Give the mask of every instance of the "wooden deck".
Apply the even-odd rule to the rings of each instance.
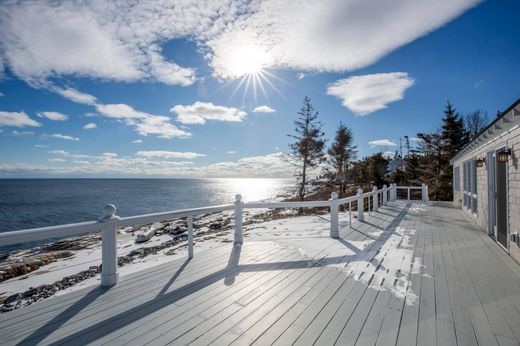
[[[417,202],[398,201],[367,216],[365,222],[355,222],[352,229],[342,229],[342,240],[329,240],[334,253],[326,246],[318,253],[303,255],[297,248],[280,247],[273,241],[246,241],[242,247],[225,244],[209,251],[196,253],[192,261],[178,261],[124,277],[118,285],[110,289],[93,287],[52,299],[0,316],[0,341],[1,345],[68,344],[122,345],[126,344],[263,345],[333,345],[430,345],[518,345],[520,341],[520,266],[459,211],[444,203],[428,205]],[[345,255],[337,256],[338,246],[345,246]],[[360,249],[356,244],[369,244]]]

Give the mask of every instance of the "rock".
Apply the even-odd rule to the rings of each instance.
[[[208,228],[214,230],[222,228],[222,223],[220,222],[216,222],[209,224]]]
[[[50,244],[43,245],[41,249],[48,251],[73,250],[78,250],[87,248],[100,242],[101,237],[98,233],[94,235],[89,235],[70,238],[60,240]]]
[[[74,256],[74,253],[70,251],[57,251],[47,253],[30,256],[16,262],[12,263],[8,263],[0,267],[0,282],[7,280],[14,277],[21,276],[36,270],[42,266],[50,263],[55,262],[59,259],[66,258]]]
[[[137,243],[147,242],[149,240],[156,234],[158,230],[162,228],[164,226],[160,223],[155,223],[137,235],[136,240]]]

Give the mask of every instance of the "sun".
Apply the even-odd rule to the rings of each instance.
[[[275,56],[271,46],[264,40],[260,40],[254,33],[246,32],[231,32],[221,37],[212,46],[213,53],[211,64],[215,71],[215,75],[226,82],[217,91],[234,84],[234,88],[228,99],[229,101],[243,88],[242,99],[243,104],[247,94],[252,94],[256,105],[258,92],[261,92],[268,104],[270,102],[267,88],[273,89],[278,95],[284,96],[278,89],[270,79],[275,79],[279,81],[284,81],[273,73],[273,69],[277,66]]]
[[[251,43],[244,42],[234,47],[230,47],[229,54],[225,62],[226,68],[234,78],[240,78],[245,76],[256,75],[260,74],[264,68],[269,66],[271,62],[270,56],[261,46]]]

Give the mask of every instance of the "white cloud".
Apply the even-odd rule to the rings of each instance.
[[[172,24],[185,16],[184,22],[193,19],[188,15],[180,14],[188,9],[152,3],[132,6],[124,6],[98,1],[84,3],[43,1],[42,2],[14,3],[3,7],[4,14],[1,26],[4,57],[9,68],[18,76],[30,82],[41,80],[56,76],[84,76],[118,81],[157,80],[169,84],[189,85],[193,83],[195,71],[191,68],[184,68],[172,62],[165,61],[156,42],[161,42],[168,38],[172,39],[183,32],[192,34],[182,27],[184,23]],[[179,12],[176,17],[172,11]]]
[[[14,136],[21,137],[27,137],[32,136],[36,133],[33,131],[19,131],[13,130],[12,133]]]
[[[35,144],[34,147],[39,148],[48,148],[49,146],[50,145]]]
[[[67,135],[57,133],[55,134],[44,134],[43,133],[42,138],[51,138],[67,140],[74,141],[79,141],[79,139],[80,138]]]
[[[480,80],[474,84],[474,88],[477,89],[482,86],[485,82],[485,80]]]
[[[90,123],[86,124],[84,127],[83,125],[83,129],[96,129],[97,127],[98,126],[94,123]]]
[[[193,159],[199,157],[204,157],[207,155],[198,153],[190,152],[185,152],[163,151],[139,151],[134,155],[138,157],[153,158],[165,158],[169,159],[173,158],[188,159]]]
[[[294,171],[294,165],[291,163],[286,154],[280,152],[260,156],[248,157],[242,158],[236,161],[222,162],[216,163],[201,167],[193,167],[192,169],[196,175],[210,177],[291,177]]]
[[[392,51],[442,26],[481,1],[478,0],[442,0],[433,2],[408,0],[386,1],[331,0],[325,1],[305,1],[265,0],[251,3],[249,11],[232,22],[224,33],[212,37],[207,44],[212,50],[212,63],[218,75],[226,76],[227,70],[218,67],[226,66],[222,61],[231,47],[239,45],[245,38],[252,40],[272,57],[273,62],[271,67],[283,68],[287,67],[307,71],[334,71],[338,72],[357,69],[368,66]]]
[[[395,152],[389,151],[384,151],[386,152],[381,152],[382,156],[388,159],[393,159],[395,155]]]
[[[0,126],[9,126],[21,128],[26,126],[37,127],[41,126],[42,124],[32,119],[24,112],[12,112],[0,111]]]
[[[226,152],[228,153],[226,154],[234,155],[232,154],[237,154],[237,151],[231,150]]]
[[[298,73],[296,77],[298,77],[296,78],[300,80],[304,78],[305,78],[305,74],[300,72],[301,73]]]
[[[135,110],[130,106],[126,104],[97,104],[96,108],[98,112],[107,117],[119,119],[142,119],[147,117],[147,113],[140,112]]]
[[[48,152],[51,154],[56,155],[61,155],[65,156],[70,155],[70,153],[66,151],[62,150],[53,150]]]
[[[95,96],[85,93],[81,92],[73,88],[62,88],[51,86],[50,89],[54,92],[76,103],[91,105],[95,104],[97,100]]]
[[[70,118],[66,115],[58,112],[50,112],[46,111],[48,112],[38,112],[37,115],[38,117],[43,118],[44,118],[55,121],[65,121],[69,119]]]
[[[125,120],[126,124],[135,127],[138,133],[145,136],[151,134],[157,135],[162,138],[187,138],[191,136],[191,133],[180,129],[169,121],[171,121],[170,117],[159,115],[155,115],[144,112],[137,111],[130,106],[125,104],[97,104],[96,107],[97,111],[102,115],[106,117]]]
[[[177,114],[177,120],[183,124],[204,124],[209,120],[220,121],[239,122],[243,120],[247,113],[236,108],[231,107],[217,106],[210,102],[209,103],[197,101],[192,105],[177,105],[170,109],[170,112],[173,112]]]
[[[103,155],[101,156],[108,157],[114,158],[118,156],[118,154],[116,153],[110,152],[106,152],[101,154]]]
[[[161,44],[170,40],[186,38],[194,40],[218,76],[230,76],[233,65],[222,61],[248,38],[269,56],[269,67],[297,69],[301,71],[341,71],[357,69],[371,64],[392,51],[440,27],[480,2],[479,0],[452,0],[426,1],[398,0],[390,2],[378,1],[338,0],[319,1],[305,0],[296,1],[274,0],[243,1],[221,0],[169,2],[155,1],[114,3],[97,0],[86,2],[63,1],[11,2],[3,5],[0,44],[3,52],[0,64],[5,64],[16,75],[30,82],[57,76],[82,76],[120,81],[155,80],[168,84],[191,85],[195,79],[194,68],[179,66],[176,62],[167,60],[162,53]]]
[[[135,140],[133,140],[132,143],[139,144],[143,143],[143,141],[139,139]]]
[[[259,106],[254,109],[253,112],[258,113],[270,113],[275,112],[275,109],[272,108],[268,106],[264,105],[263,106]]]
[[[171,161],[167,158],[138,156],[128,157],[93,156],[82,154],[75,154],[61,150],[56,150],[48,152],[69,162],[66,167],[31,165],[19,163],[11,164],[0,164],[0,176],[40,175],[44,174],[68,176],[80,175],[85,176],[180,176],[191,177],[195,176],[202,177],[291,177],[295,168],[287,158],[286,154],[278,152],[261,156],[248,157],[235,161],[220,162],[196,167],[192,161]]]
[[[327,94],[340,98],[343,105],[357,115],[362,116],[387,107],[387,104],[403,99],[405,91],[414,84],[414,79],[408,76],[408,74],[403,72],[396,72],[392,73],[384,73],[355,76],[339,80],[328,86],[327,90]]]
[[[372,146],[397,146],[397,144],[388,139],[380,139],[382,140],[378,140],[370,141],[368,144]]]
[[[1,91],[0,93],[0,97],[4,97],[5,96]],[[1,72],[0,71],[0,73],[1,73]]]
[[[58,163],[62,162],[66,162],[66,160],[62,158],[52,158],[48,160],[50,161],[48,162],[54,162]]]

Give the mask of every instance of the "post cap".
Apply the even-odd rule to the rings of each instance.
[[[387,187],[386,183],[385,185],[384,183],[383,188],[386,189]]]
[[[357,190],[358,194],[362,194],[363,192],[363,190],[360,186]]]
[[[372,190],[375,191],[377,190],[377,187],[375,186],[374,185]]]
[[[115,216],[114,215],[116,211],[116,207],[112,204],[108,204],[104,206],[103,210],[103,214],[105,218],[109,218],[113,216]]]
[[[334,192],[331,193],[331,198],[333,199],[337,199],[338,197],[338,193],[334,191]]]
[[[242,199],[242,195],[240,194],[236,194],[235,196],[235,200],[238,202],[240,202]]]

